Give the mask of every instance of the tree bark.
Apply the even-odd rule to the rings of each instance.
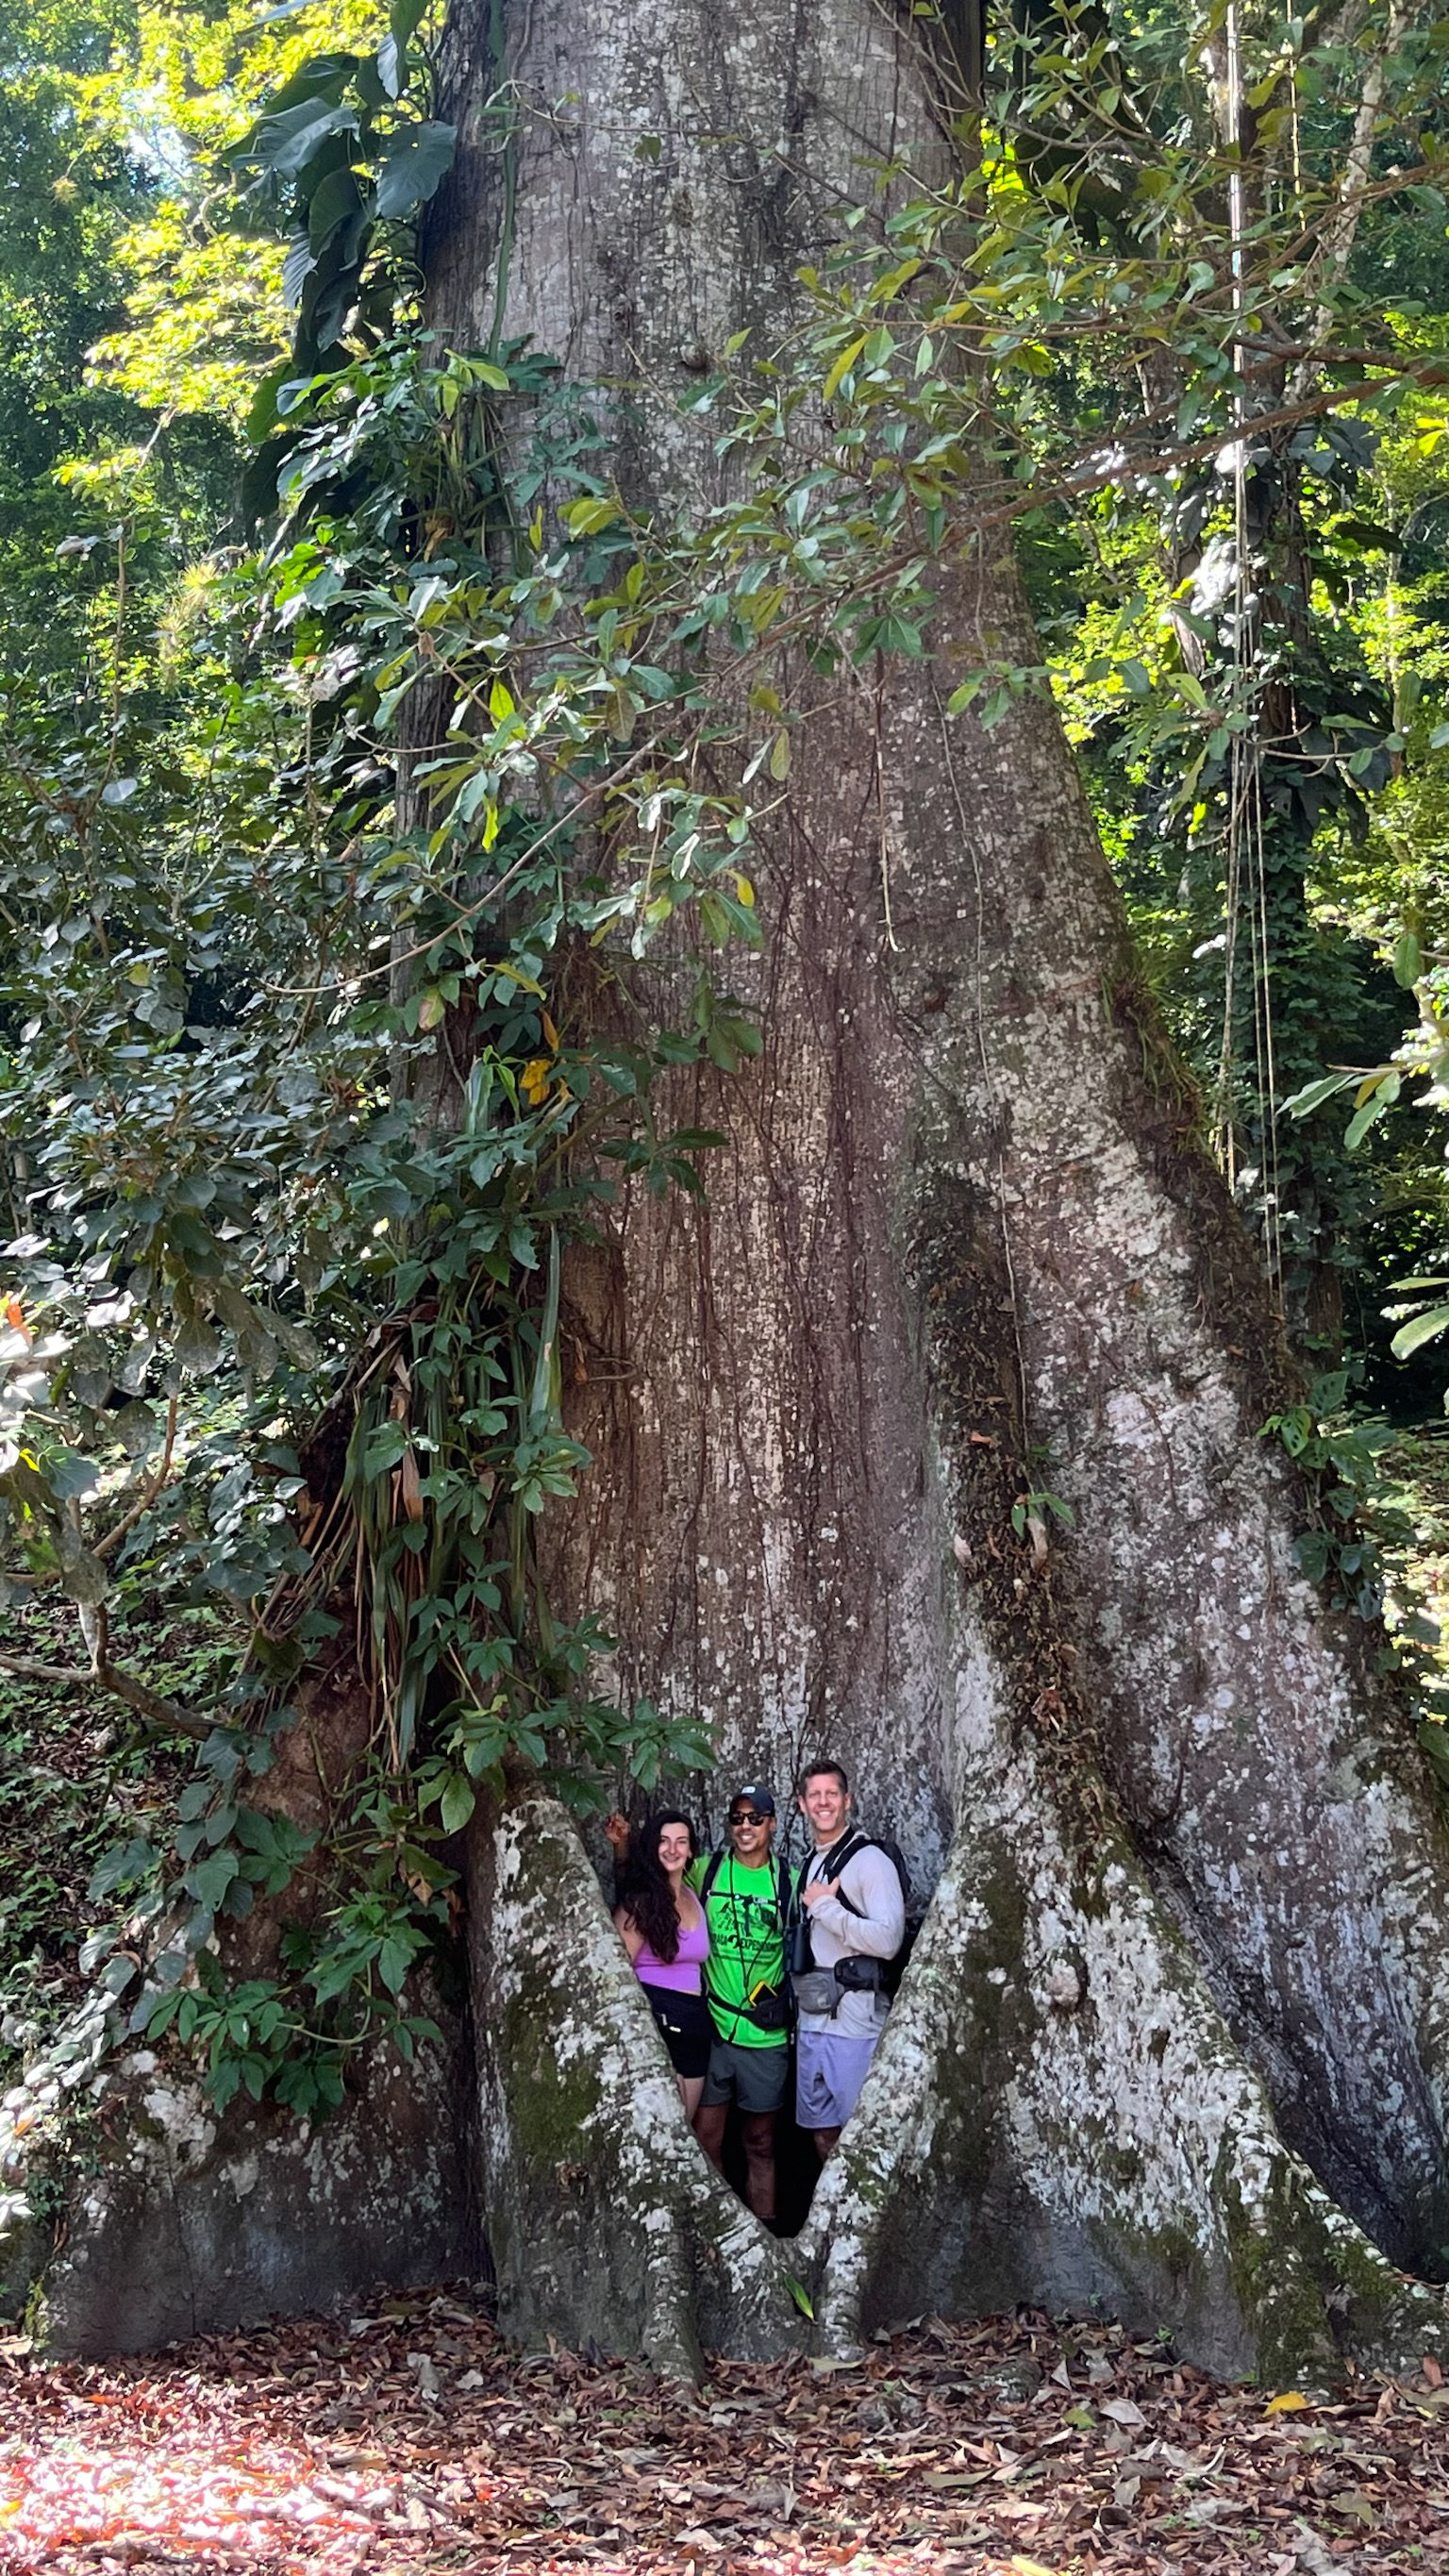
[[[770,2241],[700,2157],[578,1832],[536,1788],[473,1822],[468,1894],[478,2209],[507,2326],[695,2368],[701,2351],[844,2350],[885,2321],[1029,2301],[1111,2308],[1210,2367],[1323,2373],[1346,2345],[1366,2359],[1449,2349],[1434,2271],[1449,2233],[1442,2137],[1448,2045],[1437,1949],[1449,1901],[1449,1845],[1435,1791],[1367,1650],[1301,1578],[1291,1549],[1302,1498],[1258,1435],[1286,1369],[1245,1236],[1194,1138],[1192,1109],[1145,1003],[1116,898],[1052,707],[1032,698],[992,732],[942,712],[957,679],[986,655],[1038,660],[1008,556],[961,544],[944,567],[931,657],[780,688],[799,713],[793,771],[758,870],[768,946],[737,978],[760,1013],[765,1052],[740,1078],[680,1077],[682,1116],[727,1131],[703,1205],[625,1192],[603,1247],[573,1257],[567,1285],[574,1416],[597,1464],[548,1528],[557,1605],[602,1612],[620,1639],[618,1686],[712,1720],[720,1748],[712,1821],[732,1780],[766,1774],[783,1797],[806,1751],[846,1761],[864,1821],[895,1832],[932,1907],[865,2091],[794,2245]],[[463,147],[430,251],[435,322],[468,344],[524,332],[597,396],[622,482],[662,507],[707,503],[720,487],[709,436],[681,426],[676,400],[733,331],[790,317],[794,277],[886,161],[941,161],[935,90],[916,21],[867,0],[458,0],[444,52]],[[273,2211],[264,2287],[285,2304],[287,2210],[262,2158],[249,2225]],[[397,2145],[377,2134],[371,2198],[400,2211]],[[1018,1534],[1012,1507],[1044,1489],[1072,1505],[1073,1536],[1041,1505]]]
[[[1120,911],[1053,710],[1031,699],[990,734],[942,708],[982,652],[1038,660],[1008,558],[963,546],[945,573],[931,658],[799,692],[795,766],[760,876],[769,943],[752,984],[766,1051],[740,1080],[697,1077],[682,1114],[728,1131],[703,1207],[626,1196],[606,1248],[571,1265],[577,1428],[597,1463],[554,1532],[554,1592],[603,1612],[621,1640],[621,1684],[713,1720],[729,1776],[791,1777],[807,1749],[843,1755],[865,1816],[896,1832],[936,1902],[869,2087],[793,2257],[828,2342],[920,2309],[1104,2300],[1222,2368],[1299,2362],[1439,2331],[1440,2300],[1390,2268],[1436,2269],[1449,2229],[1442,2142],[1446,2031],[1435,1958],[1449,1865],[1438,1799],[1366,1653],[1295,1569],[1296,1492],[1257,1435],[1286,1370],[1245,1238],[1192,1133],[1192,1112],[1135,977]],[[719,469],[674,405],[730,333],[790,314],[794,276],[885,162],[942,156],[919,34],[867,2],[559,0],[502,14],[456,8],[446,58],[464,146],[431,253],[435,319],[463,340],[525,332],[604,396],[621,483],[665,508],[716,498]],[[720,2208],[656,2074],[645,2112],[631,2075],[653,2045],[567,1824],[535,1806],[478,1831],[472,1906],[486,2213],[505,2297],[522,2322],[687,2356],[697,2331],[740,2350],[794,2330],[768,2246]],[[624,2210],[669,2256],[627,2294],[611,2226],[582,2208]],[[1076,1535],[1013,1534],[1012,1502],[1040,1486],[1072,1504]],[[576,2149],[519,2121],[545,2067]],[[517,111],[508,187],[496,141],[502,99]],[[578,1975],[537,1976],[555,1943]]]

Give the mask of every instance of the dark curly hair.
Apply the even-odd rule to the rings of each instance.
[[[680,1928],[670,1881],[658,1857],[659,1838],[665,1826],[682,1825],[688,1830],[691,1862],[698,1855],[699,1845],[694,1821],[682,1811],[667,1810],[649,1816],[632,1829],[627,1851],[616,1880],[616,1904],[624,1911],[659,1960],[668,1965],[677,1957]]]

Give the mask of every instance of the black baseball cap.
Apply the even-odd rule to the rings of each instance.
[[[735,1790],[729,1802],[731,1812],[740,1803],[749,1802],[758,1817],[775,1817],[777,1813],[775,1798],[771,1790],[760,1784],[747,1784]]]

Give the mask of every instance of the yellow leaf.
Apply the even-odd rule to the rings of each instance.
[[[501,722],[515,713],[515,703],[509,691],[501,679],[495,679],[490,692],[489,710],[495,722]]]
[[[1307,2411],[1311,2402],[1301,2391],[1291,2390],[1271,2398],[1264,2410],[1266,2415],[1271,2415]]]
[[[549,1088],[550,1064],[548,1058],[536,1058],[525,1064],[521,1078],[521,1086],[531,1106],[537,1106],[546,1095]]]
[[[774,738],[768,760],[769,773],[772,779],[783,782],[788,776],[791,763],[791,747],[788,733],[782,730]]]
[[[755,904],[755,893],[751,881],[743,874],[736,874],[734,882],[738,901],[747,908],[753,908]]]
[[[551,1049],[557,1053],[559,1043],[559,1038],[557,1028],[549,1012],[545,1009],[541,1013],[542,1028],[546,1039]]]
[[[1058,2571],[1049,2568],[1039,2562],[1020,2555],[1011,2557],[1008,2563],[1017,2576],[1058,2576]]]
[[[823,399],[828,402],[834,395],[843,379],[863,350],[869,335],[862,333],[836,359],[825,380],[823,388]]]

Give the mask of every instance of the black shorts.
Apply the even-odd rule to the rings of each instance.
[[[642,1991],[649,2004],[676,2073],[689,2079],[706,2075],[713,2029],[703,1994],[691,1994],[640,1982]]]

